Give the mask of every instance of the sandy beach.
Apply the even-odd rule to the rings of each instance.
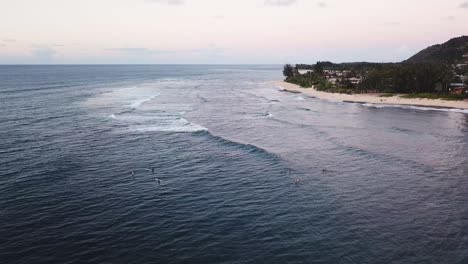
[[[397,96],[389,97],[379,97],[380,94],[359,94],[351,95],[347,94],[331,93],[318,91],[312,88],[303,88],[297,85],[281,81],[274,81],[274,84],[278,86],[281,89],[292,92],[299,92],[312,97],[332,101],[336,101],[354,103],[369,103],[374,104],[397,105],[402,105],[426,107],[447,108],[468,109],[468,100],[460,101],[452,101],[436,99],[408,99]]]

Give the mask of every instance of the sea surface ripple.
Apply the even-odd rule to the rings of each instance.
[[[328,102],[280,91],[271,81],[282,78],[280,66],[206,66],[174,65],[84,66],[0,66],[0,263],[468,263],[468,114],[423,108],[374,107],[336,102]]]

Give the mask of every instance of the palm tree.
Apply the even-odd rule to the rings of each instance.
[[[292,65],[288,64],[286,64],[285,66],[284,64],[283,71],[283,75],[287,78],[289,78],[294,76],[294,67]]]

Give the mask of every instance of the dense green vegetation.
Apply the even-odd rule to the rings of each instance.
[[[373,91],[391,93],[448,93],[451,81],[454,77],[454,75],[448,66],[441,64],[396,64],[394,65],[386,66],[379,69],[373,69],[365,76],[359,86],[359,91]]]
[[[351,94],[358,93],[376,92],[390,94],[421,94],[425,98],[429,98],[423,94],[434,94],[433,98],[453,98],[444,95],[449,95],[450,82],[458,81],[450,67],[443,64],[409,64],[405,63],[397,64],[383,64],[367,63],[345,64],[334,64],[326,63],[326,67],[320,62],[314,65],[308,65],[304,68],[313,69],[305,74],[299,74],[298,70],[304,67],[304,65],[297,65],[295,68],[290,65],[286,65],[284,71],[289,73],[285,81],[299,85],[305,88],[313,87],[320,91],[343,93]],[[362,79],[359,83],[353,83],[349,80],[358,77]],[[334,80],[334,83],[329,82],[331,76]],[[341,72],[340,76],[336,76],[336,72]],[[333,73],[324,73],[324,71],[329,72]]]
[[[387,93],[379,95],[379,97],[392,97],[397,95],[398,94],[390,93]]]
[[[403,94],[385,93],[378,96],[383,98],[387,97],[400,96],[401,98],[414,99],[434,99],[451,100],[453,101],[458,100],[462,100],[466,99],[466,96],[462,95],[452,94],[429,93],[419,93],[407,94]]]
[[[294,76],[295,74],[295,70],[298,68],[295,68],[291,65],[290,64],[286,64],[283,68],[283,74],[286,78],[290,78]]]
[[[413,99],[438,99],[454,101],[461,100],[468,98],[466,95],[448,94],[444,94],[426,93],[416,93],[414,94],[407,94],[401,95],[402,98]]]
[[[298,64],[294,66],[287,64],[284,68],[283,73],[286,77],[285,81],[299,85],[305,88],[313,87],[318,90],[322,91],[352,94],[357,93],[384,93],[381,97],[389,97],[398,94],[406,94],[405,98],[429,98],[433,99],[440,98],[450,100],[460,100],[468,97],[463,82],[468,86],[468,36],[452,39],[444,44],[432,46],[420,52],[404,62],[398,63],[378,63],[360,62],[336,64],[328,61],[320,61],[315,64]]]
[[[284,66],[283,73],[286,77],[285,81],[296,84],[304,88],[311,88],[312,86],[321,84],[325,85],[326,81],[320,75],[313,72],[310,72],[306,74],[299,74],[297,68],[293,67],[292,71],[291,69],[291,65],[288,64]]]

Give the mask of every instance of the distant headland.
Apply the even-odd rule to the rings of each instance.
[[[283,69],[283,73],[286,78],[285,82],[297,85],[303,88],[312,88],[317,92],[325,92],[352,95],[356,96],[364,94],[382,98],[375,102],[388,103],[396,100],[399,104],[407,99],[432,99],[422,105],[450,107],[447,103],[437,103],[433,101],[461,101],[454,107],[468,109],[468,102],[463,100],[468,99],[468,36],[462,36],[450,40],[442,44],[434,45],[423,50],[406,60],[398,63],[372,63],[368,62],[334,63],[326,61],[320,61],[314,64],[298,64],[294,65],[286,64]],[[289,88],[294,87],[285,85]]]

